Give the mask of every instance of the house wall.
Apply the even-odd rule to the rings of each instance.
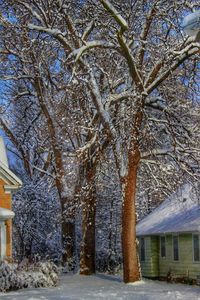
[[[188,277],[192,279],[197,279],[197,276],[200,276],[200,262],[193,262],[193,247],[192,234],[182,234],[178,235],[179,239],[179,261],[174,261],[173,257],[172,236],[171,234],[166,236],[166,257],[162,258],[160,254],[160,236],[145,236],[145,261],[141,262],[141,266],[142,276],[147,277],[168,277],[169,272],[177,277]]]
[[[5,193],[4,189],[4,185],[5,183],[3,179],[1,177],[0,180],[0,207],[8,209],[12,210],[11,209],[12,204],[11,201],[11,194],[7,193]],[[12,220],[8,220],[5,222],[6,228],[6,256],[7,258],[11,258],[12,254]]]
[[[180,234],[179,237],[179,261],[174,261],[173,258],[172,237],[172,235],[166,235],[166,258],[161,258],[160,254],[159,257],[159,269],[160,271],[159,276],[164,277],[168,276],[167,275],[169,271],[170,272],[178,277],[188,276],[190,278],[196,279],[200,274],[200,262],[194,262],[193,259],[193,247],[192,234]]]
[[[145,261],[143,262],[141,262],[141,266],[142,276],[150,277],[154,277],[154,278],[159,276],[159,272],[158,267],[159,262],[158,243],[159,241],[157,236],[153,237],[147,236],[149,237],[144,237],[145,239]]]

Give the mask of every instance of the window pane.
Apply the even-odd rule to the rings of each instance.
[[[145,239],[143,238],[141,238],[140,243],[140,247],[141,261],[145,261]]]
[[[174,260],[177,261],[179,260],[179,253],[178,240],[178,236],[173,236],[173,250]]]
[[[166,246],[165,237],[163,236],[162,235],[160,239],[161,245],[161,257],[166,257]]]
[[[199,241],[199,236],[197,235],[193,235],[193,251],[194,261],[198,261],[200,260],[200,256]]]

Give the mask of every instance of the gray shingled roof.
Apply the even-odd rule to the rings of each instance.
[[[184,233],[189,232],[200,232],[200,204],[196,193],[194,188],[190,184],[186,184],[175,193],[168,198],[158,207],[151,213],[143,219],[137,224],[136,230],[138,236],[145,235],[157,235],[167,233],[176,233],[180,232]]]

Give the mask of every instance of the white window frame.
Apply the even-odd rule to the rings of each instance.
[[[196,263],[200,263],[200,234],[198,233],[193,233],[192,236],[192,246],[193,258],[193,262]],[[195,235],[196,237],[196,234],[199,238],[199,260],[198,261],[194,259],[194,239],[193,239]]]
[[[179,245],[180,247],[179,236],[178,234],[173,234],[172,237],[172,253],[173,261],[175,262],[179,262],[180,260],[180,249]],[[178,260],[175,260],[174,257],[174,237],[177,237],[178,241]]]
[[[160,235],[160,256],[162,259],[166,259],[167,253],[166,240],[166,236],[164,235]],[[162,256],[161,245],[161,238],[165,237],[163,238],[165,238],[165,256]]]

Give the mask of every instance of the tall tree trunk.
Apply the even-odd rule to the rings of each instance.
[[[74,219],[66,218],[64,213],[62,216],[62,224],[61,228],[62,232],[62,262],[65,267],[67,267],[68,272],[69,271],[73,271],[75,267],[75,247],[76,249],[75,240],[75,223]]]
[[[69,201],[69,199],[64,197],[62,199],[61,193],[59,193],[60,197],[61,207],[61,232],[62,238],[61,236],[62,250],[62,265],[66,267],[68,271],[73,271],[75,267],[75,252],[76,248],[75,237],[76,233],[75,222],[74,209],[69,215],[67,205]],[[59,183],[57,186],[58,190],[61,189],[62,192],[62,186],[60,187]]]
[[[139,145],[140,130],[142,122],[143,116],[143,111],[144,101],[145,100],[141,99],[140,104],[141,105],[138,109],[135,116],[135,120],[133,128],[131,141],[128,153],[128,168],[126,176],[122,180],[122,192],[123,196],[122,213],[122,243],[123,265],[123,278],[125,283],[137,281],[141,279],[137,250],[136,231],[136,193],[137,175],[139,164],[141,159]]]
[[[123,263],[124,283],[133,282],[140,280],[140,276],[138,260],[137,254],[136,231],[136,213],[135,204],[136,190],[137,172],[139,164],[140,158],[140,154],[139,150],[135,151],[130,151],[129,155],[128,174],[124,179],[123,186],[123,195],[122,218],[122,243]]]
[[[93,166],[92,168],[88,170],[86,177],[87,177],[88,192],[86,198],[84,199],[84,203],[82,213],[82,241],[80,257],[80,274],[83,275],[90,275],[94,273],[95,273],[95,242],[96,238],[95,235],[95,227],[96,205],[96,192],[94,184],[94,180],[96,171],[96,166]]]

